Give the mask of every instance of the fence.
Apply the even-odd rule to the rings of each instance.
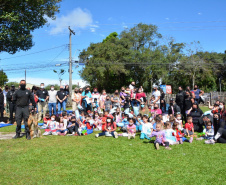
[[[204,93],[203,97],[204,99],[204,105],[208,106],[208,102],[209,100],[211,105],[212,105],[217,101],[215,100],[219,100],[222,101],[226,103],[226,92],[212,92],[208,93]],[[176,94],[166,94],[165,97],[166,102],[169,103],[169,101],[172,97],[175,101],[176,95]],[[150,99],[152,95],[151,93],[147,93],[147,97],[148,101]]]

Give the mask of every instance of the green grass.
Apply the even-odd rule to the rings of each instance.
[[[161,146],[159,151],[154,149],[153,143],[150,143],[146,140],[140,140],[138,135],[135,140],[129,140],[124,137],[119,137],[118,139],[101,137],[95,139],[93,134],[81,137],[71,136],[45,136],[28,141],[24,138],[13,140],[0,140],[0,159],[1,163],[0,172],[0,184],[226,184],[225,168],[226,154],[226,145],[221,144],[209,145],[204,144],[204,141],[195,141],[191,144],[187,143],[173,146],[171,151],[166,150]],[[0,129],[1,132],[8,132],[15,131],[15,126],[11,126]]]

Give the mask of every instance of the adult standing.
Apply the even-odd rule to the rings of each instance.
[[[146,95],[143,91],[142,93],[142,89],[140,88],[139,87],[137,94],[136,92],[136,97],[135,97],[137,104],[138,108],[143,101],[145,105],[146,101]]]
[[[131,82],[130,86],[129,84],[129,89],[132,90],[135,88],[135,82],[133,82],[135,81]]]
[[[5,100],[5,109],[6,113],[9,113],[9,104],[6,97],[7,97],[7,93],[9,92],[9,88],[8,85],[6,85],[3,91],[4,96]]]
[[[54,85],[51,85],[51,88],[48,92],[49,96],[49,100],[48,105],[50,117],[52,115],[52,111],[55,116],[56,114],[56,109],[57,97],[56,99],[57,92],[54,87]]]
[[[99,93],[97,88],[95,88],[93,89],[92,98],[93,102],[92,102],[93,104],[95,99],[96,99],[99,106],[100,97],[100,93]]]
[[[176,101],[175,99],[176,104],[180,107],[181,111],[181,113],[183,116],[183,118],[185,113],[184,112],[184,105],[185,93],[180,85],[178,88],[178,93],[176,95]]]
[[[197,103],[195,103],[191,106],[193,107],[188,111],[188,115],[192,117],[193,121],[194,129],[195,132],[202,132],[203,130],[203,126],[201,120],[201,118],[203,114],[203,112],[199,107]]]
[[[6,106],[6,101],[4,100],[6,100],[3,92],[1,88],[0,89],[0,107],[1,119],[3,119],[3,115],[5,104]]]
[[[16,109],[16,120],[17,124],[16,131],[16,135],[12,138],[16,139],[20,137],[22,118],[24,121],[26,137],[29,141],[31,139],[28,125],[29,111],[29,105],[31,102],[33,106],[35,109],[36,104],[35,103],[33,94],[28,90],[26,88],[26,82],[25,80],[21,80],[20,83],[20,89],[15,92],[13,96],[13,101],[17,102],[16,103],[17,108]]]
[[[65,110],[66,112],[66,106],[67,94],[64,90],[64,87],[62,86],[60,86],[60,90],[57,92],[57,96],[56,97],[58,101],[58,114],[60,114],[62,107],[64,112]]]
[[[201,97],[204,93],[204,91],[200,90],[197,85],[194,85],[194,90],[191,91],[194,92],[195,96],[195,102],[199,104],[200,102],[200,95]]]
[[[158,104],[158,107],[160,107],[160,99],[161,95],[159,89],[158,91],[158,87],[159,86],[155,85],[154,84],[153,89],[152,95],[156,96],[155,97],[155,99],[153,103],[156,104]]]
[[[78,88],[75,88],[73,93],[72,94],[72,110],[74,111],[78,110],[78,105],[80,105],[81,99],[81,94],[79,92]]]
[[[9,104],[10,119],[10,123],[13,124],[14,122],[13,117],[13,113],[17,112],[16,111],[16,103],[17,102],[13,101],[13,96],[15,92],[15,86],[13,85],[11,85],[11,89],[7,94],[7,101]]]
[[[38,98],[38,120],[39,122],[42,118],[42,114],[45,115],[47,110],[47,102],[49,97],[48,92],[44,87],[44,83],[42,83],[40,84],[40,88],[41,89],[37,90],[36,94]]]
[[[106,95],[106,91],[104,88],[102,91],[102,95],[100,97],[100,109],[104,109],[104,104],[106,99],[107,93]]]
[[[70,96],[69,85],[65,85],[65,86],[64,90],[67,96],[67,100],[66,98],[65,102],[67,104],[68,97]]]
[[[111,96],[112,108],[120,108],[120,100],[119,91],[117,90],[115,90],[115,93]]]
[[[82,100],[82,105],[83,109],[87,111],[92,109],[92,103],[91,105],[92,101],[92,95],[90,91],[90,87],[89,86],[84,89],[86,90],[82,92],[82,98],[81,96]]]
[[[184,107],[184,118],[186,121],[186,117],[189,110],[191,109],[194,102],[194,100],[191,96],[191,93],[188,91],[185,92]]]
[[[174,116],[176,116],[177,113],[181,113],[181,111],[180,107],[176,104],[175,103],[173,99],[170,99],[170,105],[168,109],[168,114],[170,114]]]

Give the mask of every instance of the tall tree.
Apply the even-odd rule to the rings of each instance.
[[[3,70],[0,70],[0,86],[4,86],[5,83],[8,82],[8,78],[6,74]]]
[[[55,13],[59,11],[59,4],[57,4],[63,0],[6,0],[4,1],[0,0],[0,39],[1,43],[0,48],[0,52],[4,51],[13,54],[21,50],[25,51],[30,49],[33,45],[31,32],[43,26],[47,23],[47,18],[55,19]]]

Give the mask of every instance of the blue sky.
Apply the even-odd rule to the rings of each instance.
[[[57,76],[52,69],[59,70],[63,68],[68,71],[68,67],[67,62],[69,59],[69,53],[67,45],[69,41],[68,25],[77,33],[72,38],[72,56],[76,61],[80,50],[87,48],[91,42],[101,42],[106,36],[115,31],[119,33],[123,30],[132,27],[138,23],[154,24],[159,27],[159,31],[163,36],[163,42],[170,37],[174,37],[175,41],[189,43],[193,41],[201,41],[202,50],[212,52],[224,52],[226,49],[225,45],[226,41],[226,22],[225,13],[226,1],[224,0],[147,0],[116,0],[112,1],[102,0],[64,0],[59,4],[61,5],[60,12],[55,21],[49,19],[49,26],[45,26],[33,32],[34,40],[33,38],[34,45],[31,50],[24,52],[22,51],[12,55],[5,53],[0,53],[0,67],[5,71],[9,78],[9,81],[18,81],[23,78],[25,69],[27,72],[27,83],[38,84],[42,82],[46,84],[60,83]],[[73,83],[77,83],[84,84],[79,77],[78,72],[82,67],[73,66]],[[63,83],[68,85],[68,72],[63,75]],[[64,64],[57,68],[55,64]]]

